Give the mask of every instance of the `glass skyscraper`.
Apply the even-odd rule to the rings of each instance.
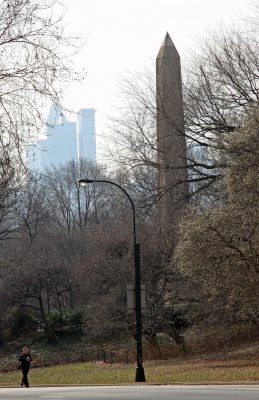
[[[41,170],[46,167],[63,165],[69,161],[73,160],[77,161],[81,158],[85,158],[90,161],[96,162],[96,144],[95,121],[95,109],[91,108],[87,109],[81,109],[78,113],[77,122],[71,122],[67,120],[62,109],[52,105],[47,119],[46,138],[43,139],[28,147],[28,164],[31,169],[36,169]]]
[[[78,154],[79,158],[85,158],[94,162],[96,162],[96,144],[95,121],[95,109],[91,108],[84,109],[80,109],[78,113],[77,122],[78,147]]]

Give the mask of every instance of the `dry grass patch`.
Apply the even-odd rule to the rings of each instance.
[[[163,384],[174,383],[252,383],[259,382],[259,362],[248,360],[202,360],[195,360],[159,361],[146,362],[144,365],[146,378],[147,383],[159,383]],[[52,385],[109,384],[130,384],[135,382],[135,365],[131,364],[106,364],[102,362],[92,362],[90,363],[77,363],[45,368],[34,368],[30,370],[29,379],[32,385]],[[21,374],[20,370],[13,372],[0,374],[0,386],[18,386],[20,381]]]

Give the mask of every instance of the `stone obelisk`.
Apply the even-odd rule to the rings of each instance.
[[[186,208],[188,201],[188,187],[187,158],[186,141],[184,125],[184,115],[180,59],[179,55],[168,33],[167,33],[157,56],[156,63],[157,116],[157,133],[158,151],[160,200],[159,204],[160,210],[161,231],[174,236],[178,223]]]

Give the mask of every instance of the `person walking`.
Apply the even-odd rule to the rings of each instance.
[[[19,357],[19,362],[21,363],[22,375],[23,375],[22,377],[21,386],[26,385],[24,386],[29,387],[28,377],[28,373],[30,368],[30,364],[32,360],[32,358],[30,354],[29,349],[28,347],[24,347],[20,356]]]

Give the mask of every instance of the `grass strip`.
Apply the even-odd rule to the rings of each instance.
[[[239,362],[189,362],[179,362],[165,361],[163,362],[146,362],[144,365],[147,384],[148,383],[170,384],[179,383],[259,383],[259,365],[243,361]],[[88,362],[62,365],[45,368],[31,368],[29,375],[29,380],[32,386],[43,385],[85,385],[92,384],[96,385],[101,384],[132,384],[135,380],[135,365],[127,364],[106,364],[102,362]],[[16,372],[0,373],[0,386],[19,386],[21,379],[21,371],[17,370]]]

